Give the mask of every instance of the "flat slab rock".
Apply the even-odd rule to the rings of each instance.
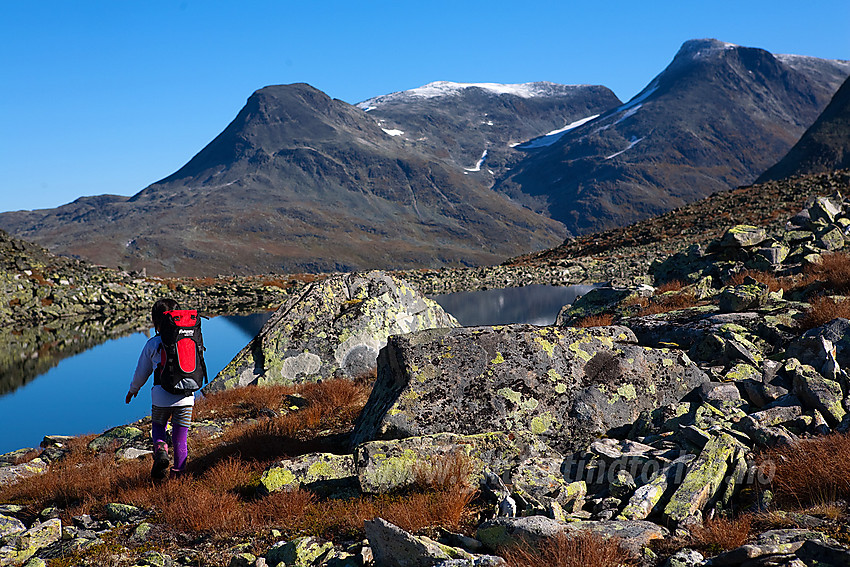
[[[389,335],[406,333],[430,328],[458,326],[456,320],[438,305],[403,280],[382,272],[374,271],[367,273],[356,273],[334,276],[312,284],[300,295],[293,298],[275,312],[253,340],[243,348],[207,387],[204,391],[216,391],[257,383],[261,384],[272,383],[291,384],[340,377],[353,378],[374,372],[378,353],[384,346]]]
[[[377,383],[354,429],[353,444],[370,440],[400,438],[446,432],[468,435],[500,430],[529,432],[562,453],[582,448],[612,428],[633,422],[642,411],[676,402],[709,378],[680,351],[638,347],[633,333],[625,327],[600,327],[585,329],[515,325],[505,326],[438,329],[391,337],[379,358]]]
[[[617,537],[623,547],[638,556],[643,548],[647,546],[651,540],[669,537],[670,533],[667,529],[651,522],[636,520],[589,521],[564,523],[542,516],[528,516],[530,517],[498,518],[484,523],[478,528],[477,537],[489,550],[524,542],[534,545],[543,544],[546,540],[556,537],[559,533],[574,534],[581,531],[587,531],[605,538]]]

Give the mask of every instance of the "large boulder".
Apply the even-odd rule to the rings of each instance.
[[[549,445],[559,451],[572,451],[616,427],[631,423],[644,411],[677,401],[708,379],[681,351],[640,347],[629,329],[622,327],[600,327],[584,329],[516,325],[432,330],[391,338],[380,356],[377,383],[354,429],[353,443],[449,432],[468,435],[498,430],[531,432]]]
[[[374,372],[378,353],[390,335],[408,333],[425,329],[458,326],[456,320],[433,301],[425,297],[403,280],[382,272],[333,276],[312,284],[300,295],[292,298],[277,311],[249,344],[241,350],[207,387],[207,392],[252,384],[282,383],[287,384],[339,377],[353,378]]]

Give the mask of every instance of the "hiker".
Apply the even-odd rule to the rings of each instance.
[[[151,390],[152,407],[151,411],[152,423],[152,435],[154,447],[154,459],[151,475],[154,480],[163,480],[170,464],[166,434],[166,423],[171,420],[174,460],[170,476],[175,477],[182,475],[188,456],[187,438],[194,404],[194,394],[170,394],[159,384],[155,376],[154,385]],[[172,299],[158,299],[152,307],[152,323],[157,334],[146,342],[141,354],[125,401],[128,405],[146,382],[155,369],[161,371],[163,357],[161,332],[166,322],[166,313],[180,309],[178,303]]]

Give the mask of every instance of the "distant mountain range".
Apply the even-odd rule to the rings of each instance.
[[[692,40],[683,45],[669,66],[632,100],[565,134],[552,145],[529,150],[527,158],[496,184],[496,189],[545,215],[563,222],[571,234],[575,235],[627,225],[728,188],[752,183],[762,172],[783,156],[815,120],[850,72],[850,62],[771,54],[764,50],[742,47],[714,40]]]
[[[850,71],[850,62],[780,55],[706,39],[685,42],[671,64],[635,98],[624,104],[606,87],[558,85],[544,82],[521,85],[438,83],[349,105],[304,84],[266,87],[253,94],[231,124],[181,169],[130,198],[111,195],[82,198],[56,209],[0,213],[0,228],[62,254],[78,256],[99,263],[162,274],[203,275],[480,265],[553,246],[568,236],[623,225],[721,190],[750,182],[781,158],[816,119]]]
[[[827,107],[816,121],[803,135],[786,156],[762,175],[758,181],[762,182],[787,178],[793,175],[815,174],[850,168],[850,78],[838,90]]]

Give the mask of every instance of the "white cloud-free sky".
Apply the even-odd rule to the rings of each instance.
[[[802,3],[798,0],[609,2],[434,0],[427,2],[378,0],[371,2],[256,0],[233,1],[203,0],[6,1],[0,5],[0,211],[54,207],[82,196],[108,193],[130,195],[174,172],[228,125],[253,91],[267,85],[305,82],[349,103],[438,81],[509,83],[548,81],[567,84],[604,84],[625,101],[635,95],[665,67],[685,40],[707,37],[777,52],[850,60],[850,1],[830,0]]]

